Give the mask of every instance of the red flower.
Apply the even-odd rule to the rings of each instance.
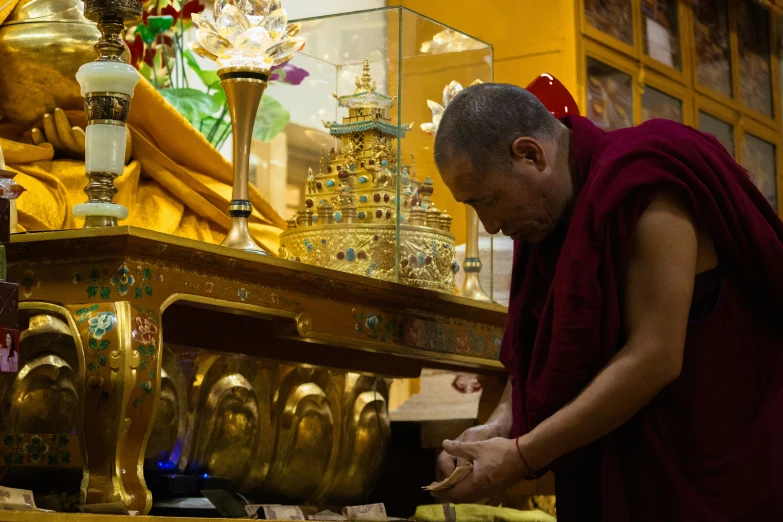
[[[130,63],[134,68],[139,69],[141,62],[144,57],[144,42],[138,34],[136,34],[132,43],[126,42],[130,52]]]
[[[184,4],[181,15],[183,20],[190,21],[193,14],[198,14],[205,10],[205,6],[198,0],[189,0]]]
[[[178,10],[174,8],[173,4],[166,5],[166,7],[159,11],[159,15],[167,15],[172,16],[174,20],[174,25],[179,20],[180,14]]]
[[[173,3],[168,5],[158,12],[161,15],[168,15],[174,17],[174,23],[181,19],[188,22],[191,20],[193,14],[199,13],[205,10],[205,6],[198,0],[189,0],[183,4],[181,10],[177,10],[174,6]]]

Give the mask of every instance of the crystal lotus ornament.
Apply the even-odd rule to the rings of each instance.
[[[267,70],[274,66],[285,63],[293,57],[294,53],[302,49],[304,45],[304,39],[297,36],[300,24],[288,24],[287,12],[280,6],[279,0],[244,0],[235,3],[231,0],[216,0],[212,18],[208,15],[194,14],[192,20],[197,29],[197,42],[191,43],[191,48],[196,54],[216,61],[221,68],[232,67],[248,67]]]
[[[431,100],[426,101],[433,115],[432,122],[425,123],[421,124],[421,129],[428,134],[432,135],[436,133],[442,117],[445,108],[457,94],[463,90],[463,86],[458,81],[453,81],[444,87],[442,99],[443,105]],[[475,85],[482,83],[479,79],[470,84]]]

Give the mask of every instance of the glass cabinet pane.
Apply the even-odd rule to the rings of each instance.
[[[692,0],[694,19],[694,38],[696,54],[696,67],[697,79],[700,84],[727,96],[732,96],[732,86],[729,27],[727,6],[727,0]]]
[[[632,80],[630,75],[605,64],[595,59],[587,57],[587,117],[603,130],[611,130],[633,126],[633,103]]]
[[[768,199],[773,208],[777,209],[776,155],[775,145],[746,132],[744,141],[742,163],[747,170],[751,178],[758,188],[761,193]]]
[[[585,16],[588,24],[600,31],[629,45],[633,45],[633,33],[632,4],[630,0],[585,0]]]
[[[742,80],[740,84],[741,101],[750,108],[773,118],[773,109],[770,58],[770,41],[768,12],[762,7],[750,2],[740,2],[737,11],[737,27],[740,76]]]
[[[683,121],[683,106],[682,101],[659,90],[646,86],[642,98],[642,122],[652,119],[659,118],[666,119],[682,123]]]
[[[699,111],[699,130],[711,134],[717,138],[730,153],[734,157],[736,157],[736,153],[734,139],[734,126],[704,112]]]
[[[643,48],[646,55],[670,67],[681,70],[680,38],[677,0],[642,0],[642,14]]]

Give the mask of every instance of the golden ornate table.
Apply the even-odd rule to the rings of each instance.
[[[223,407],[232,417],[269,414],[276,433],[275,454],[244,453],[215,439],[191,436],[188,452],[214,464],[222,461],[251,466],[241,470],[242,480],[265,479],[264,488],[301,487],[306,498],[334,498],[335,488],[356,488],[362,477],[345,475],[362,467],[351,452],[362,432],[362,409],[373,403],[378,384],[365,375],[415,377],[423,366],[497,373],[503,371],[498,359],[506,308],[448,295],[257,255],[131,227],[16,234],[7,248],[8,280],[20,283],[20,327],[33,331],[60,332],[74,337],[73,357],[51,348],[57,334],[31,346],[41,353],[35,364],[48,369],[32,379],[34,364],[21,365],[7,394],[0,462],[6,467],[74,468],[82,471],[82,503],[123,502],[132,510],[149,513],[152,500],[144,480],[144,466],[153,446],[193,427],[175,418],[208,418],[203,410]],[[303,449],[302,432],[291,427],[292,417],[312,422],[338,414],[347,419],[340,425],[343,435],[316,439]],[[189,381],[173,375],[174,369],[165,363],[170,345],[205,351]],[[320,474],[343,473],[332,477],[330,491],[316,483],[291,485],[292,477],[306,483],[296,471],[319,465],[317,445],[332,439],[337,446],[324,456]],[[76,436],[65,432],[41,434],[39,426],[66,407],[75,409]],[[212,378],[211,390],[223,389],[223,395],[188,393],[187,399],[174,397],[177,378],[194,391]],[[314,366],[358,372],[335,377],[323,376]],[[254,366],[257,358],[282,361],[279,366]],[[267,412],[279,397],[288,397],[277,414]],[[269,462],[289,450],[284,469]],[[13,429],[13,419],[24,417],[25,432]],[[179,404],[189,412],[185,415],[166,416]],[[259,448],[270,443],[263,433],[256,436]],[[61,383],[72,371],[73,391]],[[237,436],[239,421],[231,421],[232,436]],[[219,425],[196,432],[219,432]],[[22,362],[35,354],[24,352]],[[220,363],[221,372],[210,373]]]

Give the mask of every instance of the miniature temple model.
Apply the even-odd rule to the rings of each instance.
[[[458,269],[454,259],[454,236],[450,233],[451,219],[447,212],[439,210],[432,201],[433,187],[431,179],[417,180],[413,157],[409,166],[398,157],[398,141],[413,124],[393,124],[387,113],[394,103],[394,98],[377,92],[369,71],[369,61],[364,61],[362,77],[356,77],[356,89],[353,94],[337,97],[339,107],[349,109],[342,122],[324,122],[324,126],[342,143],[340,153],[332,149],[326,155],[322,149],[318,172],[308,171],[306,204],[288,223],[288,228],[281,236],[280,257],[386,280],[396,280],[396,239],[399,220],[399,280],[411,285],[453,293],[454,275]]]

